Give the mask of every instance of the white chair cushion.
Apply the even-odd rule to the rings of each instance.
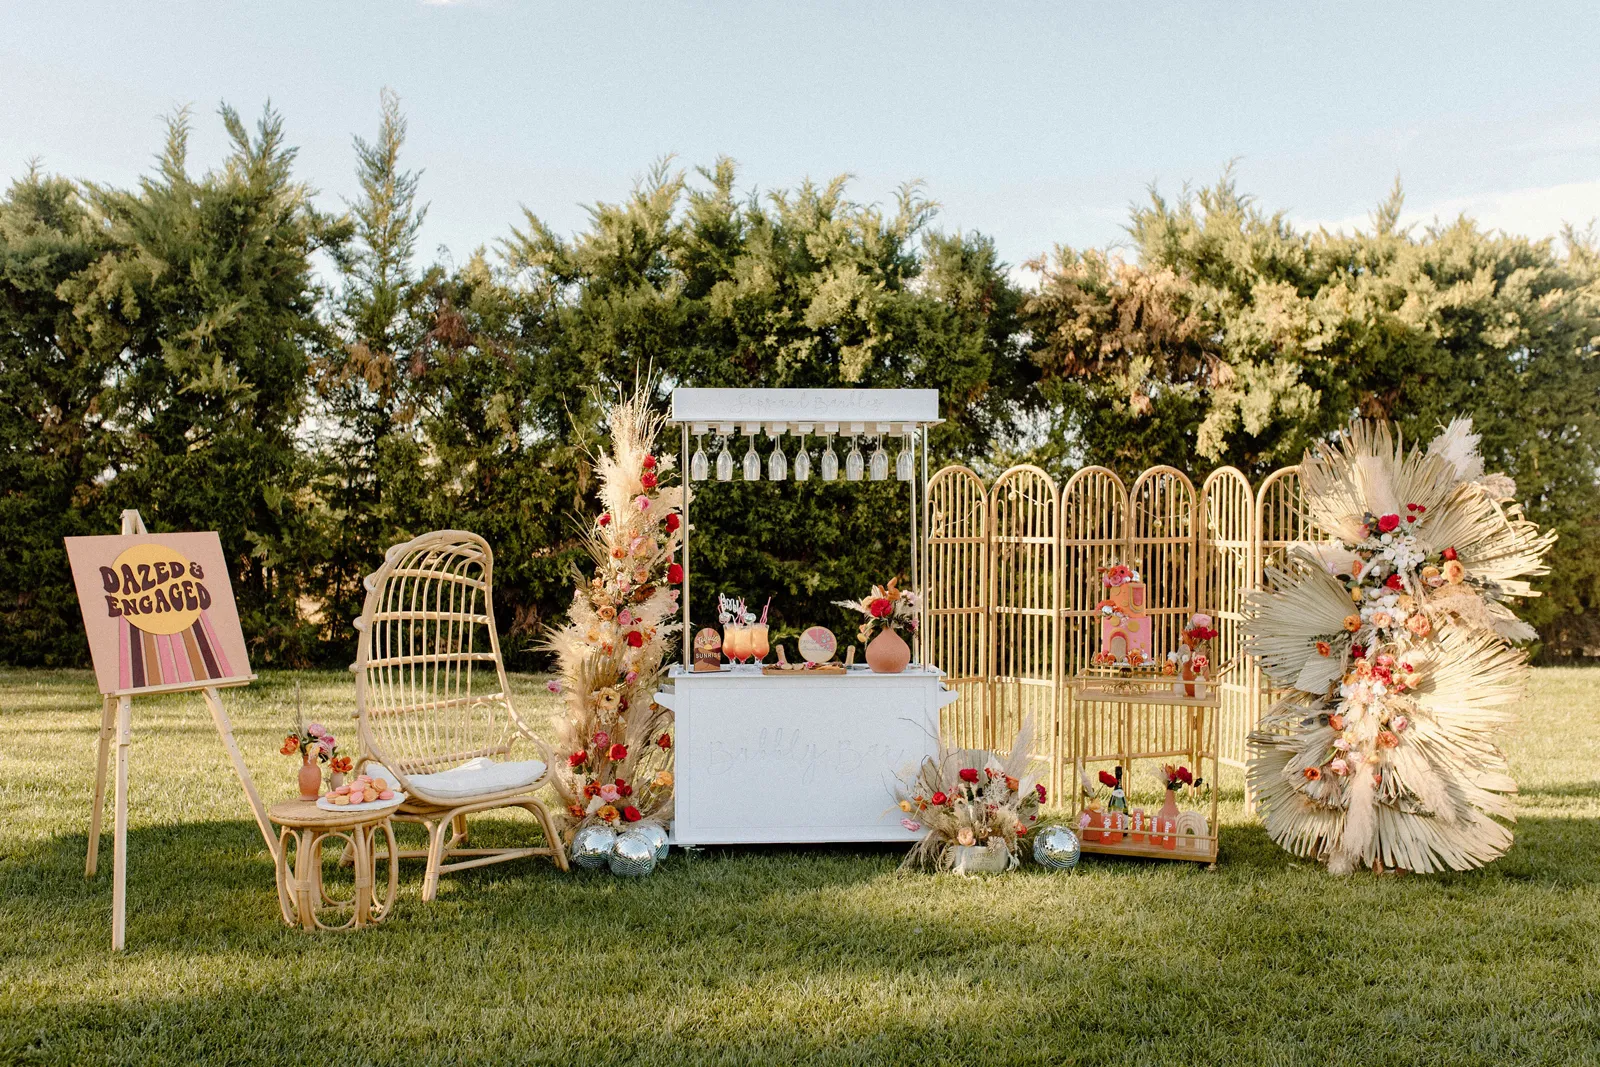
[[[486,757],[477,757],[449,770],[408,776],[408,783],[416,789],[438,799],[459,800],[499,793],[527,786],[539,780],[546,773],[546,764],[537,760],[498,762]],[[383,777],[396,781],[385,768],[373,761],[364,766],[364,772],[374,777]]]

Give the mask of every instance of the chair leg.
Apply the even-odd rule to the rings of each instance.
[[[451,823],[453,832],[447,848],[452,848],[466,844],[468,837],[467,820],[465,814],[458,814],[451,819]]]
[[[552,851],[552,858],[560,871],[567,872],[569,868],[565,847],[558,836],[551,816],[547,808],[540,802],[531,802],[523,806],[539,820],[548,844]]]
[[[425,902],[431,902],[436,898],[440,874],[440,869],[446,847],[446,837],[451,825],[451,821],[446,819],[435,822],[424,823],[429,836],[429,846],[421,899]]]

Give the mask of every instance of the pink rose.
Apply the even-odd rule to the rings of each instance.
[[[912,833],[921,830],[921,824],[913,819],[907,818],[902,818],[901,823],[904,828]]]
[[[651,502],[648,496],[641,494],[634,501],[637,510],[641,512],[648,512],[651,506]]]
[[[546,683],[547,690],[552,693],[560,693],[562,690],[562,685],[560,681],[552,679]]]

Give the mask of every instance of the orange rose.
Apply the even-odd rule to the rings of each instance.
[[[1443,574],[1451,584],[1460,584],[1464,579],[1464,567],[1459,560],[1447,560],[1444,565]]]
[[[1342,716],[1337,714],[1333,714],[1329,716],[1329,726],[1336,731],[1344,730],[1345,722]]]
[[[1303,777],[1308,781],[1318,781],[1321,777],[1321,770],[1317,767],[1306,767],[1303,771]]]
[[[1326,657],[1330,656],[1332,651],[1330,643],[1326,641],[1318,640],[1315,646],[1317,651],[1320,656]]]
[[[1343,628],[1350,633],[1354,633],[1360,630],[1362,623],[1359,615],[1355,614],[1351,614],[1346,617],[1343,623]]]
[[[607,822],[614,822],[618,817],[618,811],[614,806],[607,804],[598,809],[597,813],[600,818]]]
[[[1407,628],[1415,635],[1419,637],[1427,637],[1431,632],[1431,624],[1426,615],[1418,613],[1410,616],[1407,621]]]
[[[289,735],[285,737],[282,747],[280,749],[280,754],[289,755],[294,753],[298,750],[299,744],[299,739],[294,735]]]
[[[1377,742],[1380,747],[1387,748],[1392,748],[1396,747],[1398,743],[1398,736],[1389,730],[1381,730],[1377,736]]]

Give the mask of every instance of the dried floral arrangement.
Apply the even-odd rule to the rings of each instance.
[[[1032,719],[1022,725],[1005,759],[988,750],[950,749],[941,742],[937,757],[925,759],[915,771],[901,778],[895,792],[907,830],[927,830],[905,859],[903,869],[922,867],[944,870],[951,868],[955,846],[1005,847],[1015,863],[1022,842],[1037,821],[1039,809],[1048,796],[1034,769]]]
[[[835,605],[858,612],[865,616],[857,632],[857,640],[865,645],[883,631],[890,630],[901,633],[914,633],[917,627],[917,594],[913,591],[899,589],[897,576],[882,587],[874,584],[869,595],[861,600],[836,600]]]
[[[1524,518],[1507,476],[1485,473],[1469,419],[1456,419],[1426,449],[1406,448],[1384,425],[1358,421],[1336,442],[1306,456],[1300,470],[1307,517],[1329,541],[1294,545],[1287,570],[1268,569],[1269,591],[1251,597],[1246,649],[1256,655],[1273,682],[1294,692],[1268,712],[1250,739],[1249,779],[1270,836],[1291,853],[1321,858],[1337,874],[1365,866],[1427,872],[1474,869],[1497,858],[1510,847],[1515,785],[1492,735],[1512,718],[1510,706],[1520,697],[1526,676],[1525,657],[1509,645],[1535,635],[1507,606],[1511,598],[1535,595],[1525,579],[1547,572],[1541,559],[1555,538]]]
[[[557,751],[565,758],[551,777],[565,805],[561,815],[567,841],[583,825],[665,820],[671,817],[673,795],[671,715],[654,702],[669,645],[676,632],[682,567],[673,560],[682,538],[682,488],[661,485],[673,469],[672,459],[653,453],[663,419],[650,410],[648,393],[641,389],[612,408],[609,419],[610,451],[595,460],[603,510],[585,535],[596,568],[592,578],[575,572],[575,592],[567,623],[548,634],[542,646],[555,654],[559,679],[549,686],[563,697],[564,714],[557,725]]]

